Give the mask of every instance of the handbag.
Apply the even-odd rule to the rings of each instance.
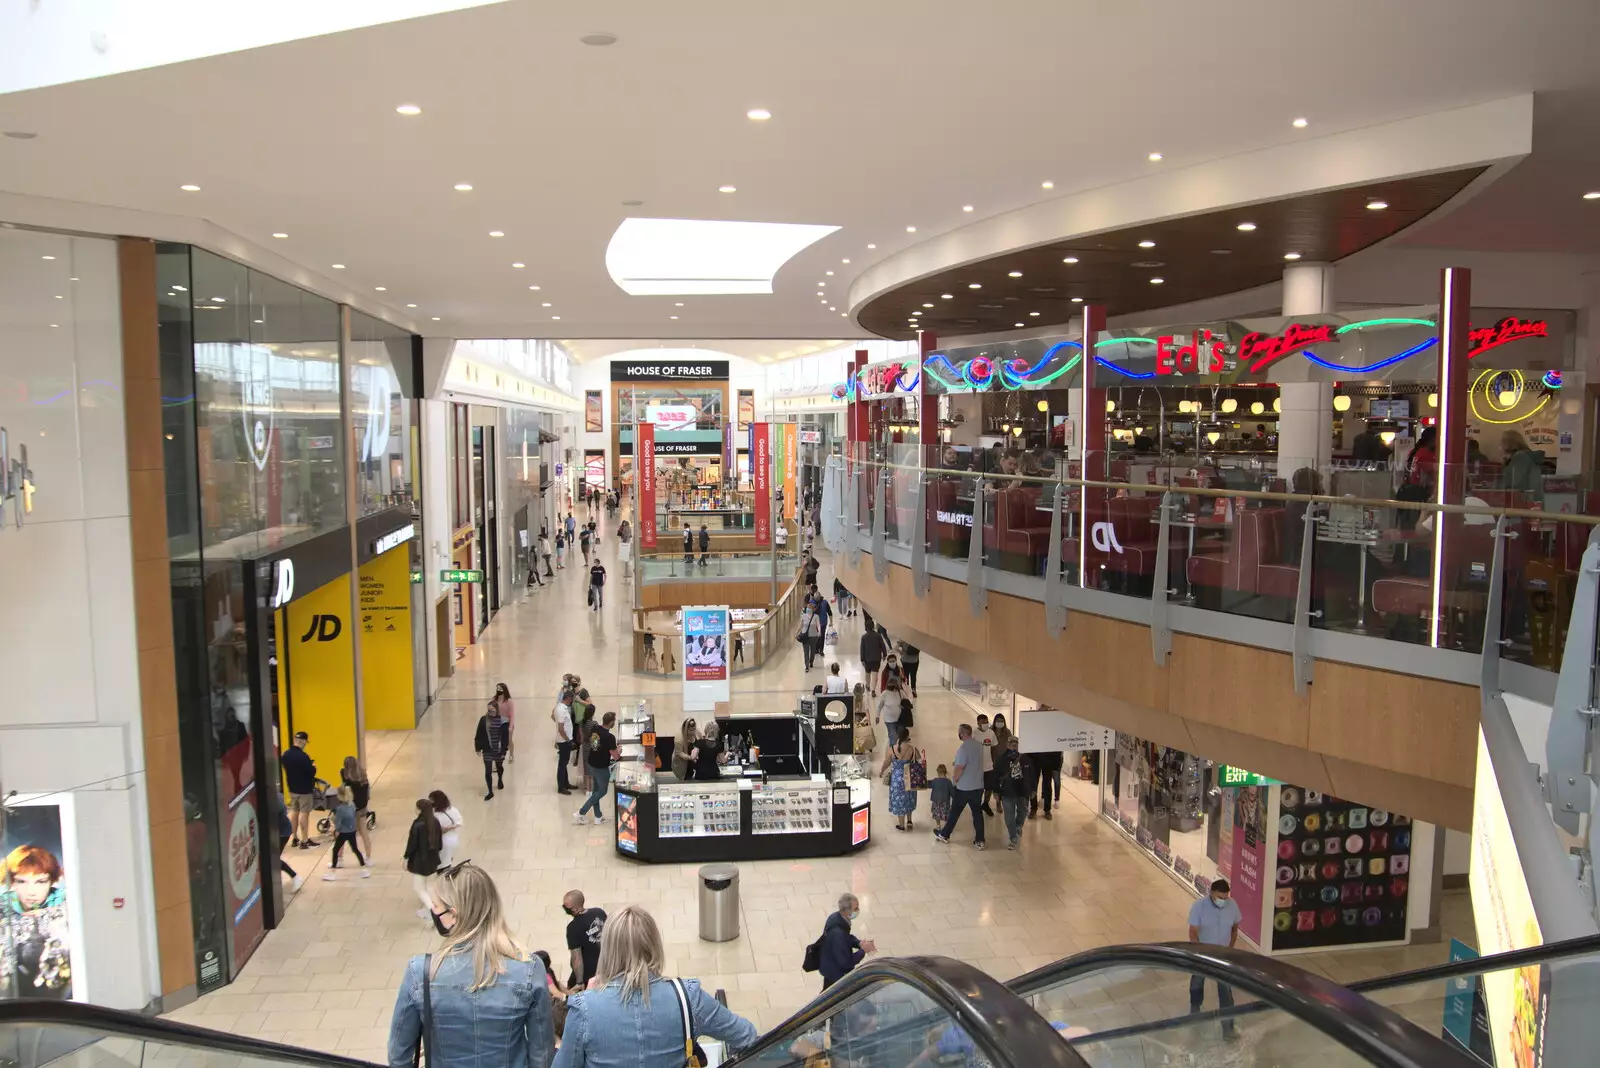
[[[684,1036],[684,1068],[703,1068],[709,1061],[703,1049],[693,1039],[692,1016],[685,990],[680,979],[675,978],[670,980],[678,1001]]]
[[[907,763],[907,788],[911,790],[928,789],[927,766],[925,751],[918,750],[915,757]]]
[[[426,954],[424,958],[423,979],[423,1015],[421,1032],[413,1059],[414,1068],[426,1061],[431,1064],[434,1043],[432,1031],[431,990],[431,964],[432,954]]]

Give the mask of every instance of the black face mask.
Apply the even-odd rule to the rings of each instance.
[[[563,910],[567,915],[572,916],[576,916],[577,914],[573,908],[564,905]]]

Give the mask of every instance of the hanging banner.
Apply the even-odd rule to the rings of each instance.
[[[782,481],[782,493],[783,507],[778,510],[776,517],[780,522],[797,513],[796,490],[796,482],[798,471],[798,451],[797,424],[783,424]]]
[[[772,532],[771,502],[770,498],[772,471],[771,458],[770,424],[764,422],[752,423],[752,444],[751,457],[755,521],[755,545],[766,546],[771,544]]]
[[[713,709],[717,703],[729,701],[729,668],[728,664],[729,610],[728,606],[687,606],[682,609],[682,659],[683,705],[685,711]]]
[[[9,798],[4,826],[0,830],[0,876],[0,960],[6,965],[0,973],[0,999],[86,1000],[81,986],[74,988],[74,972],[82,973],[83,955],[78,940],[82,924],[75,922],[78,907],[74,850],[68,851],[65,832],[72,815],[57,804],[38,804],[14,796]]]
[[[640,424],[635,427],[638,445],[639,514],[637,520],[641,547],[654,549],[657,544],[655,438],[655,427],[650,424]]]

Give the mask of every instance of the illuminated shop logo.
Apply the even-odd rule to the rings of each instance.
[[[241,393],[241,414],[247,451],[258,470],[264,470],[270,457],[275,415],[273,410],[272,355],[268,350],[255,346],[244,346],[234,350],[242,356],[246,366],[240,369]]]
[[[33,498],[36,491],[26,445],[18,445],[18,456],[12,457],[8,430],[0,426],[0,527],[4,527],[7,508],[11,511],[13,526],[20,528],[33,510]]]

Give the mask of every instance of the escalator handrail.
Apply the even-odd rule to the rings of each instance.
[[[872,987],[890,983],[901,983],[926,997],[966,1032],[986,1060],[996,1068],[1089,1068],[1088,1064],[1031,1006],[997,979],[968,964],[946,957],[881,958],[856,968],[803,1008],[723,1064],[728,1068],[738,1068],[777,1048],[786,1048],[806,1034],[824,1028],[828,1020]]]
[[[1427,1032],[1388,1009],[1354,993],[1350,989],[1271,957],[1232,948],[1183,942],[1110,946],[1088,951],[1030,972],[1006,985],[1023,998],[1046,988],[1093,972],[1118,967],[1153,967],[1192,974],[1219,981],[1303,1022],[1374,1064],[1408,1068],[1440,1068],[1444,1066],[1477,1064],[1456,1047]],[[1124,1031],[1155,1029],[1149,1025],[1141,1025]]]
[[[1358,993],[1387,990],[1428,982],[1478,975],[1589,954],[1600,955],[1600,933],[1459,961],[1452,961],[1356,982],[1349,984],[1348,989]]]
[[[33,1026],[55,1026],[128,1038],[166,1045],[190,1047],[320,1068],[382,1068],[370,1062],[215,1030],[133,1012],[80,1002],[16,999],[0,1001],[0,1028],[10,1025]]]

